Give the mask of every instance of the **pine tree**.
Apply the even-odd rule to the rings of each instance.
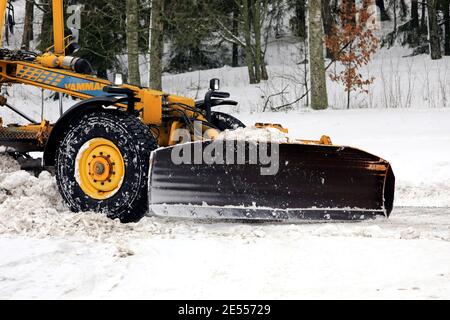
[[[126,69],[123,64],[118,58],[127,52],[126,43],[127,39],[126,30],[126,1],[92,0],[73,0],[73,2],[67,4],[75,4],[83,5],[81,20],[81,28],[79,36],[79,42],[81,49],[77,55],[90,61],[98,76],[102,78],[107,78],[109,72],[115,72],[126,73]]]
[[[306,0],[288,0],[289,7],[293,9],[295,15],[290,21],[291,26],[296,36],[298,36],[301,40],[305,40],[307,38],[306,15],[307,9]]]

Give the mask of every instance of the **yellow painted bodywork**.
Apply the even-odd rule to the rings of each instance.
[[[3,46],[3,41],[4,35],[3,30],[5,30],[5,20],[6,16],[7,0],[0,0],[0,46]]]
[[[87,75],[79,74],[75,72],[63,69],[46,67],[39,62],[34,63],[18,61],[0,61],[0,84],[23,84],[30,85],[44,89],[69,95],[84,100],[94,97],[85,91],[92,91],[103,90],[104,87],[112,84],[110,81]],[[158,91],[125,84],[122,86],[133,90],[140,101],[136,103],[136,110],[142,111],[141,116],[144,123],[150,125],[162,125],[162,113],[163,99],[165,99],[167,104],[173,105],[178,103],[194,107],[195,101],[189,98],[171,95]],[[80,80],[80,83],[66,84],[64,88],[57,87],[65,76],[73,77]],[[47,65],[57,62],[53,55],[47,55],[37,60],[43,62]],[[118,106],[125,108],[125,105]]]
[[[40,147],[41,146],[45,146],[46,143],[50,135],[52,130],[52,126],[51,126],[49,121],[45,120],[43,120],[40,124],[36,125],[31,125],[21,126],[20,129],[24,131],[36,132],[36,139]]]
[[[54,44],[48,51],[37,57],[34,62],[0,60],[0,85],[25,84],[60,93],[84,100],[92,98],[106,86],[112,85],[110,81],[64,69],[62,62],[64,58],[66,43],[69,39],[64,36],[64,23],[63,0],[52,0],[53,18]],[[183,109],[190,118],[195,118],[204,121],[204,117],[200,114],[195,114],[182,106],[194,107],[196,102],[192,99],[168,94],[158,91],[125,84],[121,87],[133,90],[139,101],[135,104],[135,108],[139,113],[144,123],[152,127],[153,132],[157,133],[159,146],[167,146],[176,142],[171,139],[173,128],[182,128],[181,124],[173,125],[175,120],[163,121],[163,112],[164,106],[169,106],[173,109]],[[7,0],[0,0],[0,34],[3,34],[5,19]],[[177,115],[177,111],[167,113],[168,117]],[[67,77],[71,77],[70,83],[61,82]],[[24,131],[30,128],[34,131],[35,126],[24,127]],[[209,137],[217,134],[209,131]],[[127,108],[124,104],[117,107]],[[210,128],[204,128],[205,132]]]
[[[59,67],[59,61],[58,56],[48,52],[49,53],[45,53],[37,58],[37,62],[41,64],[44,67],[51,68],[55,68]]]
[[[64,31],[64,9],[63,0],[52,0],[53,21],[54,41],[54,50],[56,55],[65,55],[65,43],[64,38],[65,40]]]
[[[35,145],[39,148],[45,147],[52,130],[52,127],[49,122],[45,120],[40,124],[32,124],[20,126],[15,126],[3,127],[3,121],[0,117],[0,130],[13,136],[17,137],[17,139],[21,139],[25,137],[33,140]]]
[[[125,175],[125,166],[122,154],[116,145],[111,141],[101,138],[97,138],[88,142],[86,148],[82,149],[77,161],[78,184],[85,194],[96,200],[104,200],[113,196],[121,187],[123,183]]]
[[[257,128],[271,128],[276,129],[283,133],[288,134],[289,132],[290,131],[282,126],[283,125],[278,124],[274,124],[260,123],[256,123],[255,126]]]

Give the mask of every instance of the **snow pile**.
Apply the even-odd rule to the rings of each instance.
[[[260,142],[283,143],[287,143],[291,141],[289,135],[275,128],[271,127],[262,128],[258,128],[254,126],[251,126],[246,128],[239,128],[235,130],[227,130],[223,132],[218,136],[217,140],[235,140],[239,141]]]
[[[37,238],[56,237],[60,238],[75,237],[78,241],[86,240],[117,242],[126,239],[146,238],[154,236],[171,237],[175,234],[190,234],[194,235],[202,231],[194,222],[184,221],[175,221],[153,218],[147,218],[136,224],[122,224],[117,220],[110,220],[104,215],[93,213],[72,213],[64,203],[57,189],[55,178],[48,172],[43,172],[37,177],[25,171],[21,171],[17,162],[9,156],[0,154],[0,235],[24,235]]]
[[[21,171],[18,163],[13,159],[4,155],[0,155],[0,213],[19,211],[20,212],[27,212],[43,210],[50,212],[64,209],[65,208],[57,189],[54,177],[48,172],[44,171],[37,178],[28,172]]]
[[[37,237],[74,235],[81,233],[90,236],[97,236],[101,234],[95,234],[96,230],[102,233],[111,231],[117,223],[109,220],[100,215],[92,214],[72,214],[65,205],[57,189],[55,178],[48,172],[42,172],[37,178],[28,172],[20,171],[18,163],[8,156],[0,155],[0,234],[25,234]]]
[[[53,215],[57,215],[59,211],[66,210],[58,192],[54,178],[47,172],[42,172],[38,178],[25,171],[20,171],[18,163],[8,156],[0,155],[0,234],[10,231],[23,232],[32,229],[34,224],[39,220],[46,216]]]
[[[13,172],[20,170],[20,168],[19,164],[10,157],[6,155],[0,153],[0,170],[0,174],[12,173]],[[2,152],[4,151],[0,149],[0,152]]]

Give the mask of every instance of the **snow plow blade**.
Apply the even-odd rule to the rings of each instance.
[[[389,217],[393,209],[395,182],[394,174],[389,163],[378,157],[357,149],[346,147],[300,144],[269,144],[264,151],[278,157],[278,171],[273,175],[262,175],[262,169],[270,166],[253,164],[247,159],[244,164],[175,164],[172,155],[180,152],[176,147],[161,149],[153,153],[151,160],[150,184],[149,193],[150,209],[155,215],[169,217],[218,218],[222,219],[287,221],[306,220],[360,220],[371,219],[378,215]],[[208,141],[183,146],[193,154],[201,148],[206,148],[215,142]],[[246,153],[262,148],[257,143],[244,142]],[[234,152],[239,151],[238,143],[234,142]],[[223,154],[231,149],[223,147]]]

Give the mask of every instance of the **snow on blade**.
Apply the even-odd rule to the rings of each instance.
[[[221,133],[216,139],[221,140],[234,140],[254,142],[280,143],[287,143],[291,141],[289,135],[284,133],[277,129],[269,127],[265,128],[258,128],[254,126],[251,126],[246,128],[239,128],[235,130],[227,130]]]

